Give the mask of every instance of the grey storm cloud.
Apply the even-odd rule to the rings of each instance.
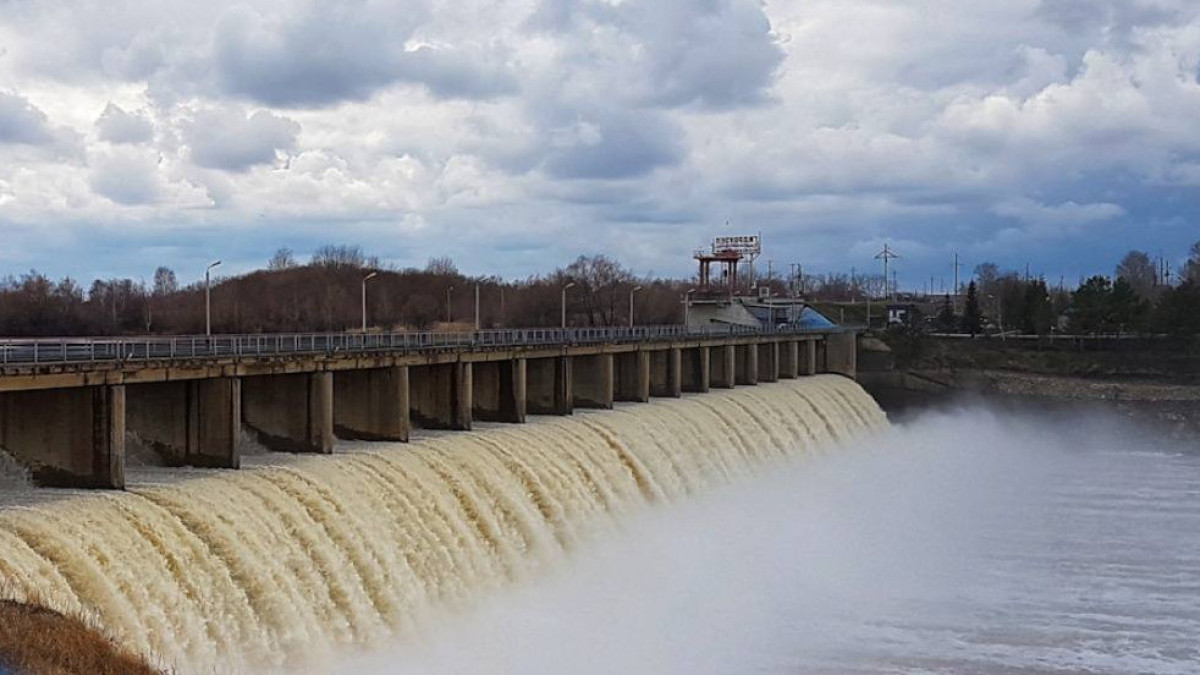
[[[292,120],[261,109],[248,116],[236,109],[205,109],[196,113],[184,129],[184,140],[190,148],[194,162],[201,167],[240,172],[258,164],[267,164],[276,160],[277,151],[288,152],[294,149],[301,125]]]
[[[15,93],[0,91],[0,143],[7,143],[31,145],[43,145],[54,142],[54,135],[49,126],[46,114],[23,97]]]
[[[630,113],[611,111],[589,111],[567,126],[551,131],[552,141],[545,160],[545,168],[551,176],[568,179],[623,179],[641,176],[659,167],[672,165],[681,160],[685,152],[682,141],[682,133],[674,123],[660,115],[652,113]]]
[[[96,127],[101,139],[114,143],[127,143],[132,144],[141,143],[151,140],[153,136],[153,125],[146,115],[139,113],[131,113],[110,102],[97,120]]]
[[[280,107],[319,107],[367,99],[381,89],[398,82],[424,85],[436,96],[448,98],[484,98],[516,91],[516,80],[497,54],[481,49],[419,46],[411,49],[404,48],[415,27],[427,18],[427,10],[419,3],[406,3],[401,10],[360,3],[320,3],[285,19],[262,16],[244,8],[226,13],[215,30],[213,63],[219,88],[229,94]]]
[[[691,104],[720,108],[761,103],[785,55],[772,31],[762,3],[757,0],[682,0],[678,2],[635,0],[617,4],[579,0],[545,0],[526,24],[532,30],[563,37],[573,67],[591,71],[619,86],[602,94],[628,97],[638,104],[669,107]]]

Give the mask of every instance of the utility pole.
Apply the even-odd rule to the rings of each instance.
[[[567,302],[567,290],[575,286],[575,282],[569,282],[562,287],[561,294],[561,328],[565,329],[567,326],[567,312],[566,308]]]
[[[636,292],[643,290],[643,286],[637,285],[630,290],[629,299],[629,326],[632,328],[635,324],[635,308],[634,297]]]
[[[477,282],[474,289],[475,293],[474,321],[475,329],[477,332],[481,329],[480,320],[480,286]]]
[[[205,272],[205,298],[206,332],[206,336],[211,336],[211,305],[210,282],[210,271],[221,264],[221,260],[215,260],[206,267]]]
[[[373,271],[362,279],[361,305],[362,313],[361,329],[363,334],[365,335],[367,331],[367,282],[376,277],[378,273]]]
[[[891,294],[888,290],[888,277],[889,261],[901,257],[890,249],[886,242],[883,251],[876,255],[874,259],[879,259],[883,261],[883,273],[885,288],[885,300],[890,299]]]

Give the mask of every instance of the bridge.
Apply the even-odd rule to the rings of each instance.
[[[124,489],[126,435],[154,449],[169,465],[235,469],[240,465],[238,440],[244,425],[271,451],[331,454],[336,438],[407,443],[412,428],[470,430],[473,420],[522,424],[528,414],[569,415],[576,408],[611,408],[616,401],[634,402],[827,372],[856,376],[855,330],[677,326],[493,330],[470,332],[418,332],[0,340],[0,446],[30,471],[33,480],[41,486]]]

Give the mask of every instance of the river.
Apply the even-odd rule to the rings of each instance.
[[[312,672],[417,673],[728,674],[1029,673],[1194,674],[1200,669],[1200,446],[1180,445],[1104,417],[1041,418],[975,408],[923,415],[888,432],[779,472],[641,516],[533,584],[492,597],[469,610],[447,614],[419,637],[371,654],[312,664]]]

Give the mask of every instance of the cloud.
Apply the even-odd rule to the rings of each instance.
[[[6,143],[32,145],[42,145],[52,143],[55,137],[49,126],[46,114],[23,97],[14,93],[0,91],[0,143]]]
[[[193,160],[201,167],[231,171],[243,171],[255,165],[275,163],[279,152],[287,153],[294,149],[301,127],[296,121],[262,110],[256,111],[248,116],[238,109],[228,108],[219,109],[205,108],[195,113],[191,120],[184,125],[183,136],[190,149]]]
[[[118,147],[102,153],[93,158],[89,184],[95,192],[119,204],[128,206],[150,204],[158,200],[162,191],[162,181],[158,171],[158,159],[155,154],[134,148],[124,148]]]
[[[134,144],[141,143],[151,140],[153,136],[153,125],[147,116],[142,113],[131,113],[110,102],[97,120],[96,127],[101,139],[113,143],[125,143]]]
[[[1024,223],[1041,227],[1050,227],[1061,226],[1070,227],[1117,218],[1126,214],[1125,209],[1117,204],[1107,203],[1097,203],[1079,204],[1071,201],[1054,205],[1042,204],[1026,198],[998,203],[992,210],[998,215],[1014,219]]]

